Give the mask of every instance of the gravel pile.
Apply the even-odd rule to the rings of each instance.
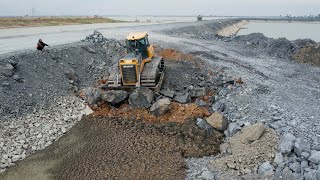
[[[96,33],[86,38],[90,42],[80,42],[72,44],[57,46],[45,51],[38,51],[24,52],[16,54],[8,54],[0,57],[0,161],[0,172],[4,172],[6,168],[25,158],[31,154],[48,146],[55,141],[80,120],[83,115],[91,112],[83,106],[85,102],[75,96],[82,87],[94,84],[103,76],[108,75],[108,68],[123,51],[119,41],[113,40],[107,40]]]
[[[296,153],[293,146],[288,150],[289,154],[280,153],[284,158],[284,162],[280,166],[275,163],[276,159],[268,159],[268,161],[254,164],[261,168],[260,173],[264,170],[269,173],[264,174],[272,178],[287,177],[286,179],[296,179],[303,177],[306,179],[317,179],[318,171],[317,164],[309,160],[307,152],[311,157],[311,151],[316,151],[319,143],[319,124],[317,120],[319,116],[317,109],[319,105],[318,101],[319,97],[318,91],[319,87],[318,69],[313,67],[296,63],[291,61],[292,55],[302,49],[306,45],[315,43],[310,40],[303,40],[289,41],[283,38],[277,39],[270,39],[261,34],[253,34],[245,36],[235,37],[229,42],[208,42],[207,40],[212,40],[209,36],[204,42],[200,32],[206,32],[205,28],[198,27],[200,35],[191,37],[199,39],[199,43],[191,40],[189,45],[186,45],[193,54],[204,58],[213,65],[224,67],[226,71],[237,77],[241,76],[244,81],[244,86],[233,85],[228,88],[228,85],[218,87],[216,101],[212,107],[214,111],[219,110],[229,119],[229,124],[228,129],[224,132],[228,139],[233,136],[245,126],[252,123],[262,122],[266,127],[274,129],[281,138],[288,133],[294,134],[294,143],[298,140],[306,141],[311,146],[305,150],[304,157]],[[208,165],[210,160],[214,159],[212,156],[198,159],[188,159],[188,165],[190,169],[187,176],[189,179],[200,178],[209,179],[214,177],[216,171]],[[314,50],[307,46],[302,57],[304,58],[309,56],[308,52],[313,52],[311,56],[315,58],[317,54]],[[249,174],[247,179],[260,179],[259,167],[250,178]],[[202,47],[203,44],[213,45],[201,51],[194,52],[195,46]],[[278,158],[279,151],[280,144],[276,145],[276,150],[274,156]],[[300,164],[304,170],[297,171]],[[184,31],[188,33],[189,27],[185,27]],[[190,27],[191,32],[195,27]],[[184,40],[185,43],[190,42],[186,40]]]
[[[227,20],[222,20],[218,22],[214,21],[213,22],[209,21],[204,21],[195,23],[195,25],[190,26],[186,27],[169,29],[169,30],[162,31],[162,33],[172,36],[179,37],[191,38],[202,39],[217,39],[220,37],[217,34],[219,31],[226,27],[240,22],[242,20],[236,19],[229,19]]]
[[[182,123],[146,123],[142,121],[120,119],[104,117],[94,117],[90,115],[84,118],[61,138],[46,149],[28,158],[6,172],[0,178],[10,179],[14,179],[21,176],[27,179],[32,179],[35,174],[39,177],[51,177],[54,179],[102,179],[100,178],[112,179],[116,178],[123,179],[130,177],[134,179],[184,179],[186,166],[183,157],[208,155],[218,153],[222,137],[220,133],[209,133],[198,128],[193,121]]]
[[[22,160],[36,151],[43,149],[51,144],[58,139],[82,118],[82,116],[90,113],[93,111],[85,106],[83,101],[75,97],[72,96],[68,97],[55,98],[48,104],[44,105],[40,108],[35,110],[31,113],[21,117],[17,118],[8,119],[0,124],[0,172],[4,172],[8,167],[14,165],[17,161]]]
[[[117,58],[119,54],[123,53],[123,48],[119,46],[120,42],[115,40],[107,40],[101,43],[82,42],[54,47],[44,52],[38,51],[34,51],[18,54],[0,56],[0,117],[17,117],[25,113],[30,113],[37,104],[50,101],[52,97],[67,95],[85,86],[91,85],[102,76],[108,74],[109,67]]]
[[[277,39],[269,38],[265,36],[261,33],[251,33],[253,34],[237,36],[232,39],[232,41],[238,42],[246,45],[251,48],[255,49],[258,51],[266,52],[268,55],[273,56],[279,58],[292,59],[292,56],[303,47],[309,44],[315,44],[315,42],[309,39],[299,39],[294,41],[290,41],[285,38],[281,38]]]

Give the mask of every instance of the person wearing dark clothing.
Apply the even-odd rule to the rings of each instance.
[[[49,45],[43,42],[42,39],[39,39],[38,43],[37,44],[37,49],[42,51],[43,50],[45,46],[49,46]]]

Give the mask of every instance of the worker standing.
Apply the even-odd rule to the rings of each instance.
[[[43,50],[45,46],[49,46],[49,45],[43,42],[42,39],[39,39],[38,43],[37,44],[37,49],[42,51]]]

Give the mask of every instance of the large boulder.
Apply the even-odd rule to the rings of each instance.
[[[102,92],[101,95],[101,99],[113,105],[116,105],[121,103],[125,100],[127,99],[128,95],[127,91],[121,90],[108,90],[110,91]]]
[[[216,112],[214,113],[210,116],[206,118],[206,120],[208,123],[209,124],[216,129],[220,131],[224,131],[226,130],[228,126],[228,122],[227,118],[222,115],[221,113]]]
[[[169,105],[170,107],[171,101],[167,98],[163,98],[165,99],[160,99],[153,104],[150,109],[150,112],[156,116],[160,116],[165,114],[170,109]]]
[[[90,105],[94,105],[98,103],[100,100],[101,102],[100,91],[96,88],[90,87],[86,87],[88,88],[83,89],[80,94],[80,98],[81,97]]]
[[[154,99],[154,92],[151,90],[145,87],[141,87],[136,89],[135,89],[133,93],[129,96],[129,103],[132,107],[137,108],[149,108],[151,105]]]
[[[264,125],[260,123],[256,123],[258,124],[255,124],[242,130],[242,132],[240,136],[240,141],[243,143],[247,144],[257,140],[262,136],[266,129]]]
[[[292,151],[295,141],[296,141],[296,137],[290,133],[285,133],[287,134],[284,134],[280,140],[278,149],[279,149],[280,152],[284,154],[290,154],[291,150]]]

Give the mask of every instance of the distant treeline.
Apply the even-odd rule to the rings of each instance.
[[[295,21],[320,21],[320,14],[316,15],[302,16],[293,16],[289,15],[283,16],[279,16],[281,17],[288,20]]]

